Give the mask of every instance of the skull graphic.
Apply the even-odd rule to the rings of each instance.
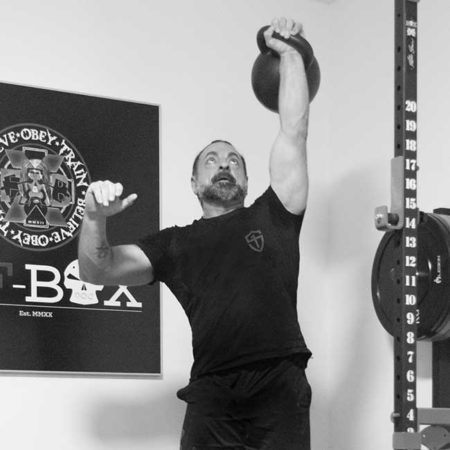
[[[68,289],[72,291],[70,302],[82,305],[88,305],[97,304],[99,301],[97,295],[97,291],[103,290],[104,286],[87,283],[80,280],[79,271],[79,265],[78,260],[74,260],[66,267],[64,274],[64,286]]]

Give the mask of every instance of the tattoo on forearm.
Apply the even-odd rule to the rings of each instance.
[[[97,247],[96,246],[97,254],[97,258],[101,259],[105,259],[109,255],[111,250],[110,246],[105,243],[104,242],[101,246]]]

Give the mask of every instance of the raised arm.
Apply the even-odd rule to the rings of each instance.
[[[137,285],[149,283],[153,280],[153,270],[150,262],[142,250],[136,245],[109,246],[106,229],[107,218],[124,210],[133,204],[137,197],[134,193],[123,199],[121,199],[123,188],[121,184],[108,181],[98,181],[91,184],[86,195],[86,208],[79,240],[78,255],[81,279],[87,282],[103,285]]]
[[[306,148],[309,110],[309,93],[304,64],[301,55],[289,45],[272,37],[274,30],[286,38],[301,31],[301,25],[289,19],[280,18],[273,20],[271,25],[265,33],[265,37],[268,47],[276,51],[280,56],[280,66],[279,109],[280,129],[272,148],[270,158],[270,174],[271,186],[287,210],[295,214],[301,214],[306,207],[308,192],[308,181]]]

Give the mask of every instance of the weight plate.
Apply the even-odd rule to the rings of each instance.
[[[450,249],[450,216],[439,214],[430,214],[422,213],[418,229],[418,256],[417,267],[418,307],[420,320],[418,326],[418,339],[426,339],[434,341],[450,338],[450,273],[449,269]],[[400,323],[399,310],[402,276],[401,231],[387,232],[378,246],[372,270],[372,297],[378,318],[385,329],[393,336],[394,323]]]

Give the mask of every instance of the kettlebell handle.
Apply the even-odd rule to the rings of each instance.
[[[314,57],[313,49],[312,48],[308,41],[301,36],[300,33],[293,35],[286,39],[283,36],[276,32],[274,32],[273,37],[289,45],[298,51],[301,55],[303,59],[306,70],[310,66],[313,61]],[[257,44],[262,54],[263,53],[271,53],[277,56],[279,55],[276,52],[270,49],[266,44],[264,33],[270,26],[263,26],[259,31],[257,35]]]

